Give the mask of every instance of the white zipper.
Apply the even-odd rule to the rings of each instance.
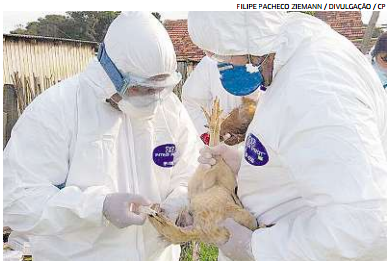
[[[130,163],[130,167],[132,171],[132,181],[133,183],[132,190],[129,186],[129,190],[134,192],[132,193],[137,194],[139,194],[139,190],[138,175],[136,165],[136,159],[135,161],[136,154],[134,138],[132,127],[132,125],[129,117],[125,114],[124,115],[126,122],[126,131],[128,148],[129,156],[131,161]],[[141,256],[145,256],[144,250],[143,237],[142,232],[142,228],[138,226],[134,227],[136,246],[137,246],[136,250],[137,254],[137,260],[142,261]]]
[[[135,194],[139,194],[138,174],[137,171],[135,158],[136,156],[135,143],[134,143],[132,127],[130,119],[125,113],[124,115],[126,122],[126,131],[128,147],[129,156],[131,161],[130,163],[130,167],[132,171],[133,176],[132,174],[133,189],[129,188],[129,190],[133,192]]]

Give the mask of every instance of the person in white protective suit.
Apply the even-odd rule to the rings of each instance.
[[[379,37],[375,45],[372,49],[370,53],[370,59],[373,67],[379,77],[380,80],[385,90],[387,89],[387,32],[383,32]]]
[[[220,105],[223,111],[223,117],[242,104],[242,98],[226,92],[221,83],[219,71],[217,67],[217,62],[206,55],[202,59],[192,72],[189,78],[185,82],[182,88],[182,102],[187,110],[201,138],[206,144],[209,139],[207,126],[207,121],[201,107],[203,107],[210,111],[214,98],[219,97]],[[254,100],[258,100],[260,93],[258,90],[246,97]]]
[[[174,213],[187,202],[187,181],[197,166],[198,151],[202,144],[184,107],[171,91],[180,80],[181,76],[176,70],[176,58],[170,38],[161,23],[149,13],[132,12],[119,15],[110,26],[98,54],[98,59],[94,59],[83,72],[52,87],[36,98],[24,112],[13,129],[12,136],[4,152],[4,223],[16,232],[28,235],[34,260],[74,261],[81,260],[133,260],[178,260],[181,248],[163,241],[144,215],[138,212],[138,206],[160,203],[168,214]]]
[[[363,54],[348,40],[334,31],[322,21],[302,13],[261,12],[190,12],[188,20],[188,29],[193,42],[217,60],[223,86],[229,92],[236,95],[245,95],[262,86],[267,89],[259,103],[253,120],[248,129],[243,155],[223,144],[210,149],[206,148],[201,150],[199,161],[207,168],[215,164],[215,156],[220,155],[238,176],[238,194],[244,206],[257,218],[260,228],[253,232],[229,219],[222,223],[231,233],[230,239],[219,248],[231,260],[289,261],[386,260],[386,154],[386,94],[376,74]]]

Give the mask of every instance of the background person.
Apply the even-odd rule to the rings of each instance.
[[[205,56],[199,63],[192,72],[190,76],[186,81],[182,89],[182,101],[190,116],[195,126],[198,133],[205,144],[208,144],[208,128],[206,127],[207,123],[206,119],[201,107],[207,108],[207,110],[211,110],[214,98],[219,97],[220,105],[223,111],[222,118],[229,114],[234,109],[240,106],[242,102],[242,98],[233,95],[225,91],[221,83],[219,71],[217,66],[217,62],[207,56]],[[247,97],[257,101],[261,91],[258,90]]]
[[[379,77],[382,84],[385,90],[387,87],[387,32],[383,32],[379,37],[372,51],[371,52],[371,59],[372,65],[374,69]]]

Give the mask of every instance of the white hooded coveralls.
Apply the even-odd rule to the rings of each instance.
[[[13,129],[12,136],[4,152],[4,224],[19,232],[29,235],[34,261],[124,260],[178,260],[180,252],[179,246],[170,245],[162,240],[148,221],[142,226],[131,226],[120,230],[103,219],[102,207],[105,196],[109,193],[119,192],[140,194],[153,202],[164,202],[172,212],[186,203],[188,179],[197,166],[197,156],[201,143],[185,109],[173,93],[163,101],[152,121],[139,121],[113,108],[104,100],[115,93],[114,86],[99,63],[95,58],[85,71],[50,88],[34,100],[23,113]],[[120,15],[112,24],[105,39],[108,52],[116,64],[118,57],[135,59],[126,65],[139,68],[138,74],[149,73],[153,75],[172,70],[176,65],[173,47],[161,24],[149,14],[130,13]],[[127,39],[119,39],[131,34],[133,30],[142,30],[139,41],[152,36],[157,38],[155,42],[145,41],[143,50],[139,50],[140,57],[133,55]],[[132,68],[125,70],[123,64],[119,69],[136,72]],[[157,56],[156,51],[161,52],[162,57]]]
[[[252,252],[257,261],[330,261],[347,260],[366,261],[386,260],[386,185],[387,181],[386,156],[386,95],[375,73],[366,59],[352,43],[318,19],[300,13],[254,12],[195,12],[189,14],[189,30],[192,40],[202,49],[222,55],[249,54],[261,56],[270,53],[276,53],[272,83],[259,101],[255,116],[248,129],[244,156],[238,176],[238,194],[245,207],[253,213],[260,223],[274,226],[256,230],[252,236]]]

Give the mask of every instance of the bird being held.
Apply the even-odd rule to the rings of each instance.
[[[223,159],[218,158],[216,164],[211,168],[206,170],[199,166],[188,184],[188,191],[189,207],[180,212],[175,223],[169,219],[156,203],[152,208],[156,211],[149,215],[149,219],[152,224],[165,239],[175,244],[184,243],[190,241],[199,241],[214,244],[221,244],[225,242],[230,238],[230,232],[219,224],[228,218],[232,218],[240,224],[252,230],[257,229],[257,222],[254,216],[244,208],[236,194],[237,183],[236,176]],[[220,141],[222,120],[220,116],[222,112],[219,105],[219,100],[215,99],[212,111],[210,114],[204,110],[208,123],[210,131],[210,142],[209,146],[214,146],[218,145]],[[246,113],[251,106],[240,108],[237,112],[230,114],[231,120],[241,119],[240,115],[244,110]],[[232,121],[226,126],[232,133],[237,134],[243,127],[242,125],[234,126]]]

